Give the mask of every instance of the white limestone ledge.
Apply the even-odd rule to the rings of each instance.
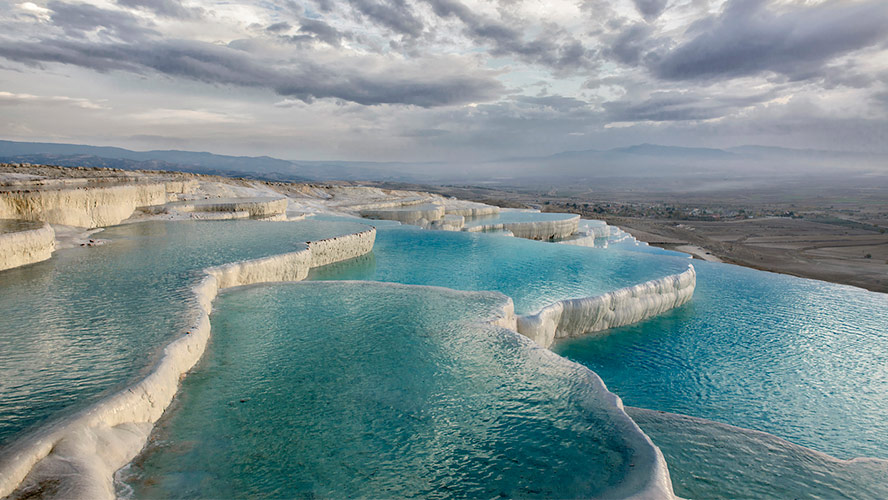
[[[0,218],[42,221],[54,224],[91,228],[115,225],[130,217],[136,208],[167,203],[170,197],[192,188],[192,183],[185,181],[173,181],[112,185],[87,185],[80,187],[53,189],[38,188],[34,189],[8,189],[0,190]]]
[[[189,214],[189,218],[203,220],[216,220],[252,217],[258,218],[273,217],[285,215],[288,207],[288,199],[284,197],[255,197],[253,198],[212,198],[200,200],[173,202],[162,205],[142,208],[144,212],[150,214]]]
[[[0,271],[46,260],[50,258],[55,248],[55,233],[50,224],[35,222],[9,221],[6,225],[12,224],[20,226],[20,230],[10,230],[6,232],[0,232]]]
[[[380,219],[397,221],[406,224],[416,224],[422,221],[426,222],[435,221],[443,219],[445,215],[445,207],[441,204],[423,204],[419,205],[409,206],[404,207],[364,209],[358,212],[363,217],[373,219]]]
[[[463,230],[473,232],[506,231],[510,232],[516,237],[537,240],[549,240],[566,238],[574,234],[577,230],[580,217],[577,215],[565,219],[552,221],[534,221],[502,223],[474,226]]]
[[[696,271],[690,264],[685,272],[650,281],[597,296],[563,300],[545,307],[535,314],[519,316],[517,320],[517,331],[543,346],[548,348],[558,339],[581,336],[586,334],[635,323],[662,313],[686,303],[692,297],[696,283]]]
[[[131,461],[145,444],[153,426],[171,402],[178,389],[180,381],[201,357],[209,340],[211,303],[221,289],[259,283],[303,280],[312,266],[329,264],[365,254],[372,250],[376,231],[371,228],[366,231],[308,243],[304,249],[285,254],[234,263],[207,269],[205,278],[193,288],[196,304],[193,322],[180,337],[166,347],[161,358],[144,379],[72,416],[40,429],[0,450],[0,497],[25,498],[36,496],[72,499],[114,499],[113,473]]]

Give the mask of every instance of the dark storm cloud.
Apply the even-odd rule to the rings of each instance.
[[[272,89],[280,95],[298,98],[307,102],[319,98],[335,98],[366,105],[389,104],[405,104],[428,107],[492,100],[503,91],[502,85],[489,73],[445,64],[430,64],[425,67],[399,67],[392,70],[382,67],[372,71],[362,71],[349,66],[318,63],[304,60],[291,67],[282,67],[266,64],[249,52],[219,45],[193,41],[147,38],[135,43],[90,43],[82,40],[64,39],[46,39],[34,42],[5,40],[0,41],[0,57],[34,66],[50,62],[74,65],[102,72],[117,70],[146,74],[154,71],[168,76],[191,79],[208,83]]]
[[[141,25],[139,19],[128,13],[103,9],[88,4],[72,3],[53,1],[46,5],[52,12],[50,19],[53,24],[64,30],[67,35],[75,37],[82,37],[87,33],[97,30],[104,34],[125,38],[141,36],[154,32]]]
[[[648,21],[654,20],[660,16],[667,6],[667,0],[634,0],[634,4],[641,15]]]
[[[473,12],[466,6],[457,0],[427,0],[437,16],[444,18],[454,16],[465,25],[465,33],[477,44],[491,44],[491,54],[497,56],[516,56],[526,61],[565,71],[592,67],[594,52],[590,51],[578,40],[571,35],[562,33],[555,27],[547,27],[542,35],[532,40],[525,40],[522,27],[514,27]]]
[[[670,51],[661,53],[651,67],[655,76],[668,80],[689,80],[747,76],[769,71],[786,75],[791,79],[799,80],[816,77],[824,64],[841,55],[876,44],[888,38],[888,5],[882,0],[855,2],[836,0],[814,5],[794,4],[775,10],[767,8],[765,0],[731,0],[718,16],[696,22],[687,30],[691,38]]]
[[[265,28],[267,32],[273,33],[277,33],[289,31],[293,27],[289,23],[282,21],[283,22],[278,22],[270,25]]]
[[[194,19],[202,16],[204,10],[197,8],[189,8],[185,7],[177,0],[117,0],[118,4],[123,6],[151,11],[160,16],[172,18],[187,19]]]
[[[734,96],[710,96],[702,95],[692,92],[656,92],[643,101],[634,100],[611,101],[603,105],[609,122],[629,122],[644,121],[665,122],[702,120],[722,117],[739,109],[758,104],[773,97],[771,93],[766,93],[740,97]]]
[[[302,33],[308,33],[314,35],[315,38],[332,46],[339,46],[345,35],[334,27],[321,20],[304,18],[300,22],[301,25],[299,31]]]
[[[637,23],[628,26],[614,36],[606,38],[610,46],[605,52],[614,59],[624,64],[632,65],[636,65],[640,62],[643,55],[650,51],[652,44],[656,42],[652,37],[653,29],[648,25],[644,23]]]
[[[396,33],[413,37],[417,37],[423,32],[423,23],[415,14],[410,6],[403,0],[349,0],[350,5],[358,12],[375,24],[383,26]]]

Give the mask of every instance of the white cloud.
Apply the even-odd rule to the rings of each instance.
[[[41,96],[29,94],[0,91],[0,105],[10,106],[11,105],[63,105],[92,110],[107,109],[109,107],[99,102],[83,98],[76,98],[64,96]]]

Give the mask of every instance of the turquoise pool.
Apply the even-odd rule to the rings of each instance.
[[[180,397],[156,430],[153,444],[122,476],[136,498],[322,497],[421,498],[574,498],[605,494],[623,495],[636,474],[645,474],[645,451],[638,449],[635,434],[601,391],[594,373],[536,346],[512,331],[476,324],[502,307],[506,297],[491,293],[462,293],[444,289],[360,282],[307,282],[242,288],[222,293],[212,318],[214,336],[204,361],[184,382]]]
[[[775,434],[792,442],[842,458],[866,456],[888,458],[888,324],[888,296],[852,287],[758,271],[733,265],[693,261],[697,271],[697,287],[692,301],[679,309],[635,325],[610,330],[606,336],[575,339],[556,344],[553,350],[592,369],[629,405],[685,414]]]
[[[357,261],[312,270],[308,278],[318,280],[344,279],[395,282],[408,284],[442,286],[467,291],[498,291],[512,298],[518,313],[534,312],[557,300],[595,295],[687,270],[690,259],[671,254],[662,256],[629,251],[593,249],[541,242],[493,234],[421,230],[408,226],[378,227],[373,254]]]

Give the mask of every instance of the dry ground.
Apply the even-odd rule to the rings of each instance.
[[[888,233],[850,228],[798,219],[778,217],[717,222],[685,221],[681,222],[635,218],[608,217],[608,222],[624,228],[639,239],[658,246],[673,248],[683,245],[696,245],[704,248],[724,261],[759,269],[853,285],[879,292],[888,292]]]

